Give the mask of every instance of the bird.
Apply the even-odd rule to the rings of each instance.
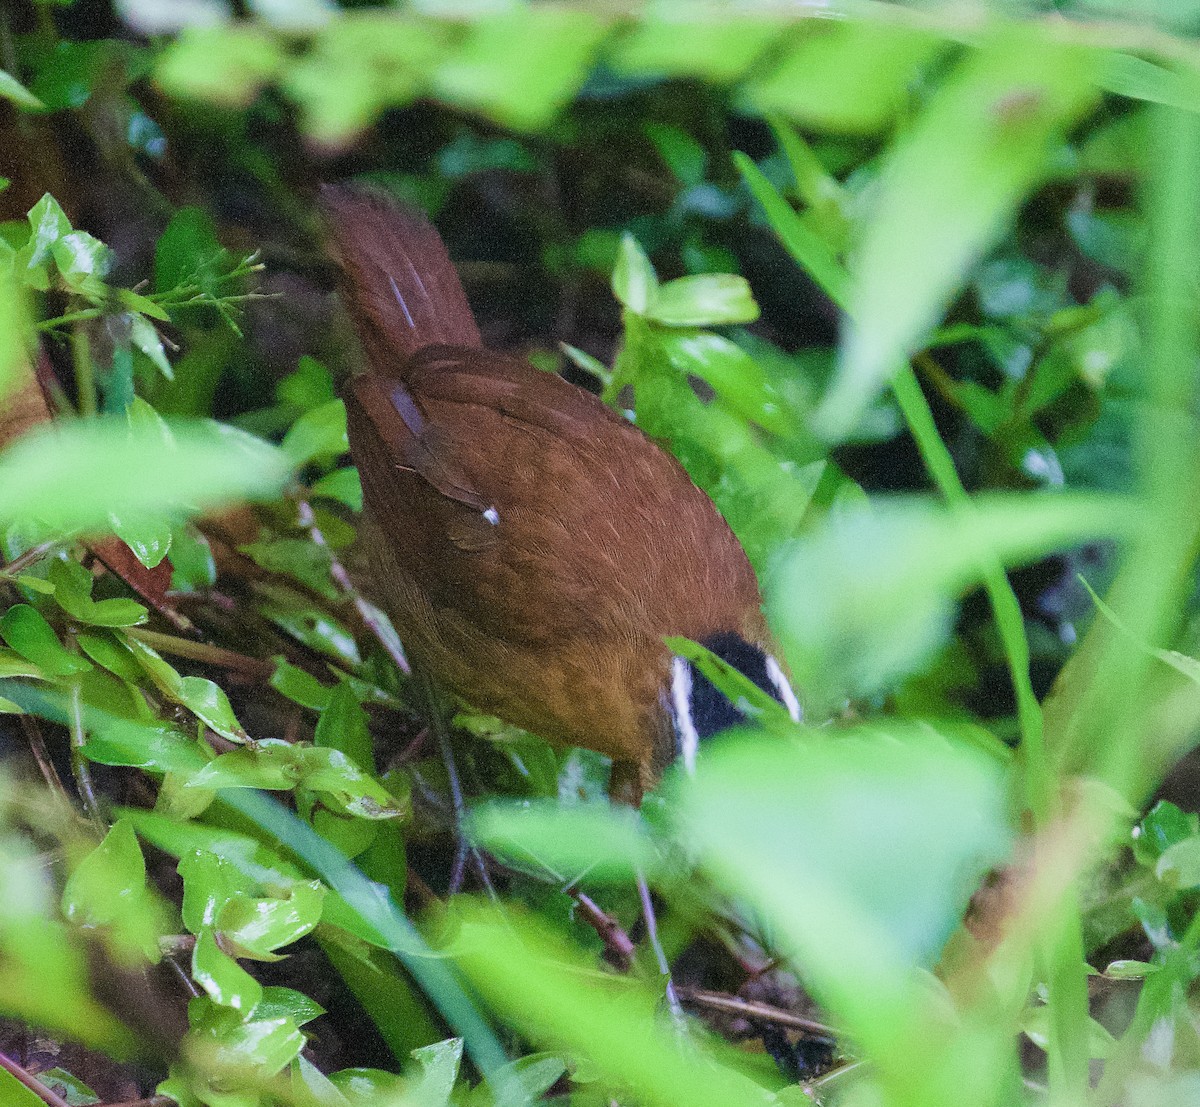
[[[517,357],[485,348],[459,276],[439,233],[424,215],[382,192],[356,185],[326,184],[320,196],[330,253],[340,270],[340,294],[361,345],[364,367],[344,388],[349,448],[363,487],[365,527],[377,599],[391,618],[415,667],[474,707],[541,736],[558,747],[588,747],[612,758],[610,796],[636,806],[676,758],[693,761],[699,741],[746,718],[688,660],[672,653],[663,638],[682,635],[712,649],[799,717],[800,704],[774,649],[753,567],[725,519],[672,455],[592,393]]]

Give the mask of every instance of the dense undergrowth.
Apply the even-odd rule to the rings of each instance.
[[[0,6],[0,1007],[0,1102],[19,1106],[173,1100],[186,1107],[575,1103],[949,1105],[1186,1103],[1200,1094],[1200,1040],[1191,992],[1200,968],[1200,799],[1193,750],[1200,727],[1195,574],[1200,547],[1196,373],[1200,186],[1200,13],[1194,3],[985,6],[605,4],[375,5],[321,0],[27,0]],[[403,671],[403,634],[371,603],[370,566],[355,543],[362,503],[337,389],[357,357],[336,307],[312,198],[321,180],[367,180],[429,210],[458,262],[487,342],[596,390],[674,452],[726,515],[760,573],[770,619],[805,702],[802,727],[759,704],[757,725],[713,742],[691,775],[673,772],[636,817],[606,805],[606,763],[426,696]],[[447,895],[455,849],[447,777],[428,727],[448,716],[490,888],[469,871],[466,894]],[[634,889],[647,876],[687,1022],[671,1018]]]

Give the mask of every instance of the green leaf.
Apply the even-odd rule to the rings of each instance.
[[[311,49],[301,58],[291,58],[282,79],[283,90],[299,105],[303,131],[319,143],[340,144],[369,125],[385,108],[409,103],[426,88],[432,68],[447,52],[450,27],[427,20],[415,20],[380,11],[345,11],[316,37]]]
[[[166,356],[161,339],[157,331],[147,318],[140,314],[130,314],[130,335],[133,345],[149,358],[167,380],[174,380],[174,375],[171,365]]]
[[[957,513],[927,500],[882,501],[867,508],[832,513],[821,528],[780,550],[767,582],[768,608],[793,673],[807,697],[828,705],[840,697],[875,692],[922,663],[942,642],[949,629],[957,597],[980,579],[986,559],[997,558],[1005,565],[1019,564],[1091,539],[1129,533],[1139,515],[1131,504],[1114,499],[1067,495],[997,495],[977,498],[969,512]]]
[[[410,1084],[406,1097],[423,1107],[449,1107],[462,1060],[463,1042],[458,1038],[452,1038],[414,1050],[411,1055],[416,1064],[417,1071],[409,1076]]]
[[[50,193],[45,193],[29,212],[27,217],[31,227],[31,236],[22,253],[26,255],[27,268],[32,269],[50,260],[53,245],[61,237],[71,232],[71,225],[61,207]]]
[[[668,282],[659,287],[657,296],[644,313],[647,317],[667,326],[713,326],[754,321],[760,313],[745,279],[736,275],[715,273],[683,277]]]
[[[283,1017],[288,1018],[298,1026],[302,1026],[326,1013],[324,1008],[306,995],[293,989],[279,986],[266,986],[263,990],[263,997],[255,1011],[256,1017],[268,1020]]]
[[[835,733],[811,731],[795,741],[766,743],[749,731],[704,746],[692,776],[676,772],[671,783],[684,839],[723,890],[756,905],[785,956],[804,969],[806,985],[838,1025],[865,1049],[886,1076],[911,1080],[914,1047],[929,1050],[928,1026],[943,1001],[922,967],[933,966],[984,873],[1006,857],[1013,837],[1008,814],[1008,781],[1000,758],[930,727],[885,721]]]
[[[51,676],[66,676],[91,670],[92,666],[90,662],[65,648],[48,622],[31,605],[17,604],[9,608],[0,619],[0,635],[10,647],[35,665],[45,674]]]
[[[332,461],[348,452],[345,409],[341,399],[335,399],[303,413],[287,432],[281,444],[281,449],[291,460],[296,468],[315,460]]]
[[[268,29],[245,23],[214,26],[189,26],[160,54],[156,68],[156,81],[170,96],[203,100],[233,108],[247,106],[254,100],[261,88],[283,72],[288,58],[283,45]]]
[[[624,234],[612,276],[612,289],[617,300],[636,314],[645,315],[655,303],[659,290],[659,284],[652,265],[636,239],[631,234]]]
[[[64,887],[61,907],[66,918],[77,926],[88,929],[104,928],[119,951],[127,956],[140,956],[152,962],[159,961],[159,940],[165,929],[161,910],[147,888],[145,864],[132,827],[126,820],[117,820],[99,845],[75,866]]]
[[[78,562],[71,558],[60,558],[51,563],[47,576],[48,582],[54,586],[54,599],[63,610],[75,620],[92,625],[110,627],[126,627],[146,622],[148,615],[146,608],[132,600],[117,598],[100,601],[93,600],[91,594],[94,582],[90,573]]]
[[[523,1107],[527,1104],[537,1102],[567,1071],[567,1065],[558,1054],[535,1053],[526,1055],[511,1063],[503,1072],[505,1088],[498,1093],[491,1084],[486,1082],[474,1088],[467,1101],[468,1107]]]
[[[106,296],[108,291],[103,279],[111,269],[115,256],[108,246],[85,231],[72,231],[55,239],[51,246],[51,254],[59,271],[63,284],[67,290],[97,300]]]
[[[811,275],[824,292],[840,307],[845,307],[849,298],[849,282],[844,269],[830,245],[794,211],[757,166],[743,153],[735,152],[733,159],[755,199],[763,209],[770,225],[787,251],[802,268]]]
[[[273,658],[276,667],[269,681],[270,685],[293,702],[315,710],[322,710],[327,707],[336,687],[324,685],[309,673],[289,663],[282,657]]]
[[[170,772],[195,771],[204,761],[197,744],[171,728],[147,726],[127,722],[117,721],[95,727],[83,749],[84,754],[91,760],[101,764],[133,767],[166,773]]]
[[[216,423],[200,422],[173,424],[168,444],[156,428],[142,425],[128,426],[122,417],[101,417],[38,430],[25,436],[0,456],[0,524],[18,522],[54,536],[112,531],[111,515],[121,519],[151,515],[181,515],[243,498],[265,498],[276,494],[286,481],[290,467],[280,451],[251,436]]]
[[[195,1048],[206,1051],[201,1055],[212,1059],[206,1075],[210,1081],[229,1083],[234,1087],[255,1089],[287,1067],[298,1055],[306,1043],[305,1036],[289,1017],[258,1018],[256,1013],[248,1018],[245,1009],[237,1010],[221,1006],[206,997],[189,1003],[189,1016],[196,1039]],[[255,1095],[246,1107],[258,1107],[259,1096]]]
[[[320,545],[309,538],[290,538],[268,537],[238,547],[239,551],[247,556],[256,564],[272,573],[289,575],[325,599],[336,600],[340,593],[331,580],[332,553],[327,546]]]
[[[520,6],[498,14],[481,14],[470,24],[466,39],[452,57],[439,66],[433,76],[436,91],[452,103],[482,111],[505,126],[521,130],[536,130],[547,125],[584,82],[594,53],[608,30],[604,22],[587,10]]]
[[[38,1073],[39,1082],[65,1099],[69,1107],[86,1107],[91,1104],[99,1104],[102,1100],[87,1084],[62,1068],[56,1067]]]
[[[243,742],[248,740],[248,736],[237,720],[225,692],[211,680],[195,676],[184,676],[175,697],[203,722],[217,733],[233,741]]]
[[[565,809],[556,803],[537,804],[526,801],[516,804],[493,802],[472,811],[468,826],[470,838],[522,868],[533,862],[543,872],[561,877],[587,871],[589,881],[628,881],[638,874],[651,875],[659,868],[658,852],[634,813],[605,804],[579,804]]]
[[[217,291],[217,281],[225,266],[226,253],[217,240],[215,223],[209,213],[197,207],[183,207],[175,214],[159,238],[156,249],[154,269],[156,291],[161,294],[182,286],[195,285],[200,290],[211,294]]]
[[[733,666],[703,646],[684,637],[666,636],[665,643],[673,653],[688,660],[721,691],[735,708],[750,719],[776,730],[790,732],[793,721],[786,707]]]
[[[45,106],[40,99],[27,89],[14,77],[7,71],[0,69],[0,98],[5,99],[21,107],[34,110],[44,110]]]
[[[367,716],[352,689],[347,683],[341,682],[332,692],[318,722],[314,736],[314,744],[341,751],[356,764],[369,769],[374,765],[374,757]]]
[[[631,978],[616,980],[551,931],[547,924],[510,907],[492,909],[476,902],[460,902],[453,917],[456,937],[450,952],[490,1007],[531,1041],[549,1043],[587,1060],[588,1068],[635,1102],[662,1106],[686,1103],[692,1107],[762,1107],[768,1090],[731,1065],[721,1063],[705,1033],[689,1026],[687,1049],[680,1050],[675,1032],[656,1016],[660,996],[644,983]]]
[[[312,497],[332,499],[341,503],[355,512],[361,512],[363,501],[362,487],[357,469],[353,467],[344,467],[333,471],[320,478],[310,487]]]
[[[140,518],[120,518],[110,514],[110,519],[114,532],[130,549],[141,564],[150,570],[159,565],[171,550],[173,528],[168,520],[148,515]]]
[[[717,84],[729,83],[739,78],[786,28],[771,17],[761,18],[732,9],[722,11],[719,18],[693,18],[683,7],[655,6],[644,9],[637,20],[610,47],[609,61],[618,71],[632,75],[661,74],[668,76],[698,77]]]
[[[248,1015],[252,1013],[262,997],[262,986],[230,956],[219,947],[214,932],[206,928],[198,936],[193,952],[191,972],[192,978],[216,1004]]]
[[[944,39],[921,28],[905,27],[886,20],[842,19],[826,21],[804,20],[794,46],[761,77],[743,86],[742,97],[760,111],[783,113],[820,130],[869,134],[881,130],[905,110],[918,70],[944,48]]]
[[[231,948],[237,956],[272,961],[276,949],[290,944],[314,929],[320,920],[326,890],[319,880],[292,885],[279,895],[257,898],[241,895],[232,897],[219,910],[216,926],[227,948]]]
[[[932,97],[915,126],[889,151],[876,188],[873,209],[858,248],[849,305],[850,330],[840,352],[837,375],[816,416],[822,432],[833,440],[845,435],[890,374],[917,345],[940,316],[966,270],[1004,230],[1016,208],[1044,174],[1049,152],[1094,100],[1095,54],[1081,47],[1065,45],[1027,29],[1012,27],[997,31],[966,59]]]
[[[42,1097],[31,1090],[6,1069],[0,1069],[0,1100],[10,1107],[45,1107],[45,1101]]]

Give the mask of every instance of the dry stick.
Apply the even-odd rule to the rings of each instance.
[[[70,1107],[67,1101],[46,1087],[32,1075],[5,1055],[0,1052],[0,1067],[9,1073],[20,1083],[44,1101],[47,1107]]]
[[[789,1028],[817,1037],[836,1039],[837,1032],[826,1025],[771,1005],[723,993],[683,986],[676,990],[681,1001],[714,1010]]]
[[[605,945],[618,961],[618,968],[626,973],[632,967],[636,950],[634,943],[615,918],[609,915],[587,895],[573,886],[565,889],[566,894],[572,897],[577,905],[584,921],[594,929]]]

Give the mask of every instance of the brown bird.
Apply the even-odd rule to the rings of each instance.
[[[692,665],[668,651],[664,635],[683,635],[707,645],[798,714],[796,698],[773,657],[754,572],[727,523],[675,459],[594,395],[518,359],[485,348],[454,267],[436,230],[424,217],[376,193],[328,185],[321,195],[334,255],[342,270],[342,295],[361,340],[367,367],[346,389],[350,447],[362,481],[378,593],[415,665],[470,703],[556,743],[589,747],[613,758],[612,795],[636,803],[676,756],[692,757],[699,739],[743,718]]]

